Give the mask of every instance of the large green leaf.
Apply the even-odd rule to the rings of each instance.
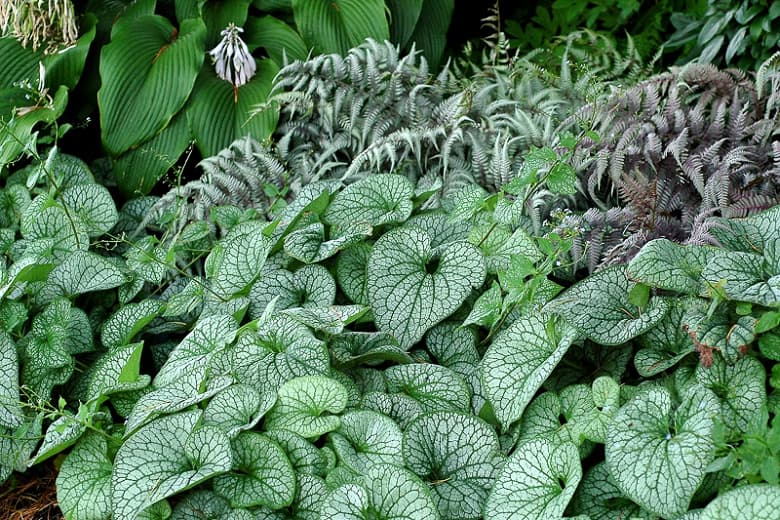
[[[383,0],[335,0],[330,2],[321,0],[293,0],[292,5],[297,27],[306,42],[318,53],[333,53],[345,55],[349,49],[357,46],[367,38],[382,41],[389,39],[389,30],[385,13],[385,5]]]
[[[371,234],[372,229],[368,224],[361,225],[356,223],[352,223],[350,230],[337,238],[327,240],[324,225],[320,223],[315,223],[294,231],[285,237],[284,244],[285,252],[290,256],[305,263],[317,263],[333,256],[341,250],[361,241]]]
[[[736,488],[719,495],[703,511],[697,520],[734,520],[738,519],[765,520],[771,520],[775,518],[780,510],[780,489],[777,485],[761,484],[754,484]]]
[[[259,47],[265,49],[269,56],[281,68],[285,63],[285,56],[288,62],[299,60],[304,61],[308,54],[308,48],[299,34],[291,27],[280,19],[269,15],[267,16],[250,18],[244,27],[246,34],[246,41],[248,48],[252,51]]]
[[[291,505],[295,491],[295,475],[292,465],[280,446],[263,435],[252,432],[243,432],[232,443],[234,466],[236,471],[216,477],[214,481],[214,490],[219,494],[229,499],[233,507],[249,507],[261,505],[275,510]]]
[[[162,418],[143,428],[126,440],[117,452],[111,482],[114,520],[134,520],[139,513],[156,502],[197,485],[216,475],[229,471],[232,466],[232,460],[230,442],[226,434],[216,428],[210,427],[197,428],[201,413],[197,411],[190,411]]]
[[[481,285],[485,276],[485,268],[482,256],[476,248],[466,242],[455,242],[443,245],[435,249],[431,248],[431,237],[426,233],[415,228],[401,228],[386,233],[375,244],[369,259],[367,280],[368,294],[378,328],[394,335],[405,349],[418,341],[428,329],[454,312],[474,289]]]
[[[553,319],[543,315],[534,314],[518,319],[507,329],[498,335],[486,352],[480,366],[482,386],[488,400],[492,404],[494,412],[505,430],[522,416],[524,409],[564,355],[577,335],[575,330],[562,321]]]
[[[340,425],[340,418],[336,415],[343,411],[347,403],[347,392],[343,385],[332,378],[321,376],[304,376],[290,380],[279,388],[277,403],[269,413],[266,422],[266,426],[269,430],[284,429],[297,433],[305,438],[315,438],[326,433],[337,429]]]
[[[404,462],[401,455],[402,437],[401,430],[393,420],[382,414],[368,410],[356,410],[344,414],[341,418],[341,426],[329,436],[334,449],[341,462],[358,473],[364,473],[373,465],[383,463],[401,466]]]
[[[447,367],[463,378],[469,387],[472,395],[472,409],[477,415],[486,402],[480,378],[480,355],[477,349],[477,337],[473,329],[460,327],[455,323],[445,322],[431,329],[426,336],[426,343],[427,351],[443,366]]]
[[[206,28],[202,20],[195,18],[184,20],[179,29],[174,28],[165,17],[145,14],[139,16],[121,17],[113,27],[111,43],[103,47],[100,64],[101,87],[98,93],[98,101],[100,108],[102,140],[105,148],[111,155],[117,155],[151,138],[166,126],[188,98],[204,59],[204,47]]]
[[[403,453],[406,466],[429,484],[434,502],[443,518],[460,519],[480,519],[485,502],[499,470],[504,461],[499,449],[498,439],[493,429],[481,420],[471,415],[445,412],[425,415],[412,422],[404,433]]]
[[[185,151],[191,140],[190,132],[186,116],[179,111],[165,128],[149,139],[126,151],[112,161],[114,178],[123,194],[129,197],[134,197],[147,194],[167,171],[173,167],[179,158]]]
[[[427,488],[413,473],[400,467],[387,464],[376,464],[369,469],[363,479],[363,485],[349,484],[338,487],[326,498],[321,510],[321,518],[333,520],[438,520],[440,517]]]
[[[519,518],[530,520],[544,520],[562,517],[567,504],[572,498],[582,476],[579,456],[576,445],[566,442],[556,443],[548,439],[534,439],[519,445],[502,469],[487,500],[484,512],[484,520],[508,520]]]
[[[695,385],[675,410],[670,392],[664,388],[654,387],[642,391],[618,411],[607,433],[605,452],[607,466],[617,485],[629,498],[646,509],[664,517],[673,517],[686,511],[694,493],[704,479],[705,469],[714,456],[714,442],[712,436],[713,420],[720,412],[721,407],[715,395],[709,390]]]
[[[454,9],[454,0],[424,0],[423,6],[414,31],[410,37],[408,43],[414,43],[417,50],[421,51],[432,69],[438,69],[447,43],[447,34]]]
[[[670,304],[666,299],[654,297],[642,308],[631,303],[629,295],[637,284],[628,279],[624,266],[616,266],[599,271],[574,285],[548,305],[550,312],[558,313],[592,340],[603,345],[620,345],[648,330],[658,323],[667,314]]]
[[[712,284],[718,284],[724,281],[723,288],[728,298],[768,306],[780,306],[780,270],[765,270],[766,261],[764,257],[752,253],[721,251],[710,260],[703,272],[703,277]]]
[[[56,481],[58,505],[68,520],[110,520],[112,516],[111,489],[112,461],[109,457],[107,438],[91,431],[75,446],[62,463]]]
[[[366,223],[373,226],[404,222],[410,216],[412,209],[412,198],[414,194],[414,185],[404,176],[392,174],[382,174],[369,176],[346,187],[337,194],[327,209],[324,216],[326,222],[345,229],[349,229],[357,223]]]
[[[284,383],[296,377],[314,375],[323,375],[329,372],[329,354],[325,343],[314,336],[309,329],[286,316],[278,315],[271,318],[267,324],[259,328],[256,334],[242,335],[234,348],[230,352],[232,373],[236,374],[240,381],[254,386],[266,392],[275,392]]]
[[[642,348],[635,353],[634,364],[639,374],[643,377],[651,377],[670,368],[675,365],[686,356],[694,352],[693,342],[683,327],[688,299],[683,298],[671,300],[671,308],[668,314],[654,327],[639,337],[638,342]]]
[[[186,112],[191,130],[202,156],[207,157],[213,156],[241,137],[249,135],[261,142],[271,135],[276,126],[278,115],[275,108],[269,108],[256,115],[249,117],[255,107],[265,102],[271,87],[271,83],[279,68],[271,59],[265,59],[257,62],[256,74],[249,82],[239,87],[235,87],[230,83],[218,77],[211,66],[204,67],[197,79]]]
[[[404,47],[412,34],[419,18],[423,6],[424,0],[388,0],[387,4],[390,14],[390,23],[389,28],[391,41],[402,48]]]
[[[745,432],[751,420],[766,402],[766,372],[761,362],[752,357],[744,357],[739,359],[733,365],[729,365],[721,356],[715,355],[711,366],[698,365],[695,373],[697,381],[703,386],[712,390],[718,398],[721,404],[721,412],[718,417],[726,427],[735,432]]]

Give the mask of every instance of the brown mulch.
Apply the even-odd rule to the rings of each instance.
[[[55,481],[57,474],[56,470],[52,464],[44,464],[34,467],[23,474],[15,473],[0,488],[0,519],[5,520],[64,520],[57,504]]]

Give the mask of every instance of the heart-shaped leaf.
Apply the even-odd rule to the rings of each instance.
[[[334,449],[341,462],[358,473],[364,473],[375,464],[391,464],[399,466],[403,465],[403,459],[401,455],[402,435],[400,428],[393,420],[382,414],[368,410],[357,410],[344,414],[341,418],[341,425],[339,429],[329,435]]]
[[[429,484],[433,500],[443,518],[457,519],[477,519],[481,517],[483,506],[504,458],[500,453],[498,439],[493,429],[481,420],[471,415],[445,412],[425,415],[412,422],[404,433],[403,453],[406,466]]]
[[[705,469],[714,456],[714,442],[712,436],[713,420],[720,412],[720,403],[710,390],[695,385],[677,409],[673,408],[672,395],[664,388],[654,387],[642,391],[618,411],[607,433],[605,452],[607,466],[617,485],[629,498],[646,509],[664,517],[672,517],[685,512],[694,493],[704,479]]]
[[[718,495],[704,510],[698,520],[731,520],[739,518],[748,518],[758,520],[770,520],[776,517],[780,507],[780,490],[777,485],[763,484],[753,484],[739,487]]]
[[[518,319],[507,329],[498,335],[486,352],[480,367],[482,387],[493,408],[495,414],[505,430],[522,416],[524,409],[564,355],[577,335],[575,330],[560,320],[555,320],[543,315],[534,314]]]
[[[284,429],[297,433],[305,438],[315,438],[326,433],[337,429],[340,425],[340,419],[337,414],[343,411],[347,403],[347,392],[343,385],[332,378],[321,376],[303,376],[288,381],[279,388],[277,402],[266,418],[266,426],[269,430]]]
[[[667,299],[659,298],[651,298],[648,304],[641,308],[631,303],[629,295],[636,284],[627,278],[624,266],[616,266],[599,271],[574,285],[547,306],[549,311],[559,314],[595,342],[605,345],[620,345],[650,329],[660,321],[668,311],[670,305]]]
[[[216,475],[230,471],[232,462],[230,442],[226,434],[214,427],[196,427],[201,415],[200,411],[190,411],[162,418],[142,428],[124,442],[117,452],[111,481],[113,516],[116,520],[134,520],[139,513],[156,502],[197,485]]]
[[[410,215],[412,211],[412,198],[414,194],[414,186],[405,176],[390,174],[369,176],[346,187],[337,194],[327,209],[324,216],[326,223],[345,229],[352,229],[355,224],[363,223],[373,226],[404,222]]]
[[[378,328],[394,335],[403,348],[407,348],[419,340],[428,329],[454,312],[463,302],[473,289],[481,285],[485,276],[484,262],[479,251],[468,243],[458,242],[446,244],[436,249],[431,249],[431,237],[426,233],[414,228],[400,228],[387,233],[376,242],[369,258],[367,280],[368,294]]]
[[[111,478],[113,466],[112,461],[109,457],[106,438],[94,432],[90,432],[82,438],[66,457],[61,466],[56,480],[58,504],[66,518],[79,518],[95,520],[110,520],[112,511],[111,496]]]
[[[518,446],[501,470],[485,505],[484,516],[485,520],[510,520],[516,518],[522,518],[530,520],[543,520],[562,517],[564,510],[574,494],[582,475],[578,451],[576,445],[566,442],[555,442],[543,438],[528,441]]]
[[[243,432],[232,443],[234,468],[238,471],[216,477],[214,481],[214,491],[230,500],[232,507],[251,507],[260,505],[275,509],[289,506],[293,501],[295,490],[295,475],[293,468],[283,450],[274,442],[261,434],[250,432]]]

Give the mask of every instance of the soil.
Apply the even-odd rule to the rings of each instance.
[[[57,503],[55,482],[57,473],[52,463],[36,466],[24,473],[14,473],[0,488],[0,519],[7,520],[64,520]]]

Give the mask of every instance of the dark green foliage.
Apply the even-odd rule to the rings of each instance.
[[[711,63],[717,66],[735,66],[745,70],[752,70],[771,56],[780,41],[780,3],[764,0],[744,0],[737,2],[725,0],[708,1],[702,10],[679,9],[670,17],[676,31],[664,42],[664,50],[679,54],[678,63],[686,63],[693,60],[703,63]]]

